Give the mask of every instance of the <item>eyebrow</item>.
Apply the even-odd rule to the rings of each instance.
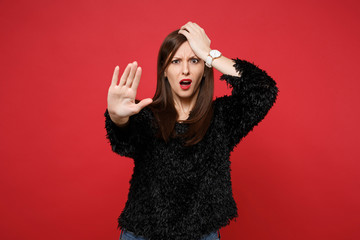
[[[189,57],[189,59],[194,58],[200,59],[195,55],[191,55],[193,56]],[[173,60],[175,58],[180,59],[183,57],[175,56],[174,55]]]

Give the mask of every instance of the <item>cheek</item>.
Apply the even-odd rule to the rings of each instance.
[[[175,88],[177,83],[177,81],[175,77],[171,74],[167,74],[167,78],[170,86],[173,88]]]
[[[166,72],[166,76],[169,78],[173,79],[176,78],[178,70],[177,71],[176,67],[169,67]]]

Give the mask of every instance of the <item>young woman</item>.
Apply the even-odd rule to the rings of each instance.
[[[244,60],[227,58],[218,51],[210,49],[210,41],[202,28],[195,23],[189,22],[179,29],[171,33],[166,37],[160,48],[157,66],[157,88],[153,99],[136,100],[136,92],[140,81],[142,69],[135,62],[128,64],[119,80],[119,66],[115,68],[108,94],[108,105],[105,112],[107,136],[114,152],[134,159],[134,170],[130,184],[128,200],[118,220],[118,225],[121,230],[120,239],[163,240],[209,240],[220,239],[220,228],[229,224],[230,220],[237,217],[237,209],[232,192],[229,157],[235,146],[263,119],[275,102],[278,92],[276,82],[264,71]],[[226,81],[233,89],[231,95],[213,99],[214,80],[213,75],[213,67],[223,74],[220,79]]]

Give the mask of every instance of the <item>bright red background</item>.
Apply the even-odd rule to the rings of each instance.
[[[239,209],[239,218],[221,231],[223,239],[261,240],[316,239],[360,239],[359,148],[359,44],[359,1],[290,1],[286,0],[230,1],[84,1],[19,1],[1,0],[0,5],[0,56],[0,107],[1,111],[0,132],[1,183],[0,222],[0,239],[119,239],[116,220],[126,202],[133,161],[113,154],[105,137],[104,120],[107,92],[114,67],[118,65],[123,69],[128,62],[137,60],[144,70],[138,93],[139,98],[152,97],[155,89],[156,63],[157,52],[162,41],[168,33],[191,20],[203,27],[212,41],[212,47],[221,50],[225,56],[242,58],[254,62],[269,73],[277,82],[280,90],[278,100],[264,121],[240,143],[232,155],[232,174],[234,195]],[[219,81],[217,72],[215,96],[231,93],[224,83]]]

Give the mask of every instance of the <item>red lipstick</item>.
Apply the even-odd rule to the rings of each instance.
[[[191,79],[182,79],[179,83],[181,88],[184,90],[186,90],[190,88],[192,81]]]

